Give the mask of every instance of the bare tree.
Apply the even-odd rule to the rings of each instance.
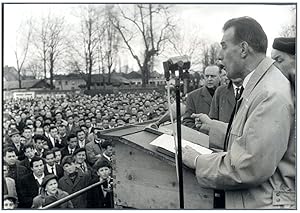
[[[205,44],[203,45],[202,58],[203,56],[202,61],[203,72],[205,68],[210,65],[216,64],[216,63],[218,60],[218,54],[220,49],[220,45],[218,43],[215,43],[208,45]]]
[[[54,72],[54,67],[56,62],[60,56],[63,52],[65,48],[64,38],[63,34],[64,26],[64,18],[55,18],[51,20],[49,20],[49,27],[48,46],[49,64],[50,82],[51,88],[54,88],[53,82]]]
[[[33,76],[37,79],[42,79],[43,77],[43,67],[41,63],[36,59],[33,59],[29,61],[26,67],[24,67],[25,70],[31,73],[32,73]]]
[[[148,84],[149,78],[149,67],[152,56],[153,57],[160,54],[164,50],[164,46],[168,40],[172,30],[173,30],[176,25],[172,24],[171,17],[168,11],[170,7],[167,5],[155,4],[134,4],[133,14],[128,14],[125,10],[120,7],[120,12],[124,21],[122,24],[120,20],[115,20],[112,22],[120,34],[127,48],[132,56],[136,61],[141,71],[142,75],[142,85],[144,86]],[[137,43],[142,41],[142,51],[138,46]],[[141,50],[142,54],[137,53]]]
[[[56,17],[49,13],[48,16],[41,18],[41,23],[35,27],[34,38],[34,42],[37,52],[37,56],[43,65],[44,76],[46,79],[48,71],[50,78],[50,83],[52,90],[54,87],[53,80],[54,76],[55,66],[57,66],[58,61],[64,53],[66,46],[65,24],[64,17]]]
[[[102,9],[100,6],[90,5],[86,5],[80,7],[79,13],[74,14],[80,18],[80,32],[79,32],[75,42],[69,42],[69,46],[72,51],[71,55],[70,53],[72,63],[71,63],[82,76],[85,80],[87,89],[90,90],[91,86],[91,78],[94,67],[97,62],[99,62],[98,57],[99,57],[97,48],[98,48],[100,37],[99,39],[100,34],[104,34],[99,32],[100,18],[102,14]]]
[[[20,90],[22,88],[21,81],[21,73],[28,54],[29,48],[31,42],[32,30],[32,20],[30,19],[25,22],[27,23],[19,27],[23,30],[17,34],[22,36],[21,38],[17,38],[16,45],[16,49],[14,50],[17,66],[18,78],[19,86]]]
[[[47,35],[48,37],[48,25],[49,23],[47,18],[43,17],[41,19],[41,24],[35,27],[34,28],[33,43],[35,46],[35,52],[36,56],[42,63],[44,75],[45,80],[47,77],[47,66],[48,54],[47,56],[48,50],[48,46],[47,44],[48,40]]]
[[[106,65],[108,73],[108,82],[110,85],[111,81],[111,73],[114,63],[116,63],[116,59],[117,57],[119,44],[121,39],[119,34],[116,28],[113,26],[112,21],[118,19],[118,16],[114,10],[114,6],[112,5],[107,5],[105,9],[105,17],[103,25],[102,25],[105,31],[104,38],[102,43],[104,44],[105,52],[104,56],[106,60]],[[100,32],[102,32],[101,29]]]
[[[210,62],[211,65],[216,64],[216,63],[218,60],[218,54],[220,50],[220,46],[219,43],[216,42],[216,43],[211,44],[209,48]]]

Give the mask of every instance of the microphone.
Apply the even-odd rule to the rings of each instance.
[[[190,62],[189,57],[186,55],[182,55],[184,56],[178,56],[169,58],[168,62],[172,65],[173,65],[177,64],[178,66],[183,67],[184,64]]]
[[[170,121],[170,114],[168,110],[158,121],[150,125],[151,128],[158,129],[158,128],[161,124],[166,122],[169,121]],[[172,103],[170,108],[171,108],[172,117],[176,119],[176,103]],[[186,111],[186,105],[182,103],[180,103],[180,116],[182,116]]]

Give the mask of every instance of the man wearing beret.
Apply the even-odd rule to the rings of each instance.
[[[276,64],[285,76],[289,79],[291,83],[295,82],[296,62],[296,57],[295,53],[296,53],[295,41],[296,41],[295,37],[278,37],[280,38],[275,38],[272,46],[273,48],[271,55],[272,59],[276,61],[275,65]]]

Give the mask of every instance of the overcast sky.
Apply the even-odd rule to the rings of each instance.
[[[271,46],[274,38],[278,36],[283,26],[291,23],[295,18],[296,12],[291,13],[291,5],[266,5],[258,4],[254,5],[238,4],[213,4],[209,5],[205,4],[177,4],[173,10],[178,18],[181,29],[187,32],[190,32],[210,42],[220,42],[222,35],[222,26],[228,19],[243,16],[250,16],[256,19],[261,24],[267,35],[269,42],[267,55],[270,55]],[[67,21],[72,22],[73,19],[71,13],[76,4],[70,4],[66,5],[60,4],[54,4],[50,5],[44,4],[4,4],[4,65],[16,66],[16,62],[13,51],[15,47],[17,31],[26,19],[31,16],[36,17],[41,17],[42,14],[47,14],[50,8],[53,14],[64,15]],[[135,61],[130,58],[126,59],[130,65],[136,67]]]

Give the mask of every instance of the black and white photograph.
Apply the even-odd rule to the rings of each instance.
[[[2,53],[2,145],[2,195],[1,210],[8,210],[78,210],[190,210],[297,209],[296,128],[296,84],[297,2],[267,2],[263,3],[225,2],[188,2],[24,2],[2,1]]]

